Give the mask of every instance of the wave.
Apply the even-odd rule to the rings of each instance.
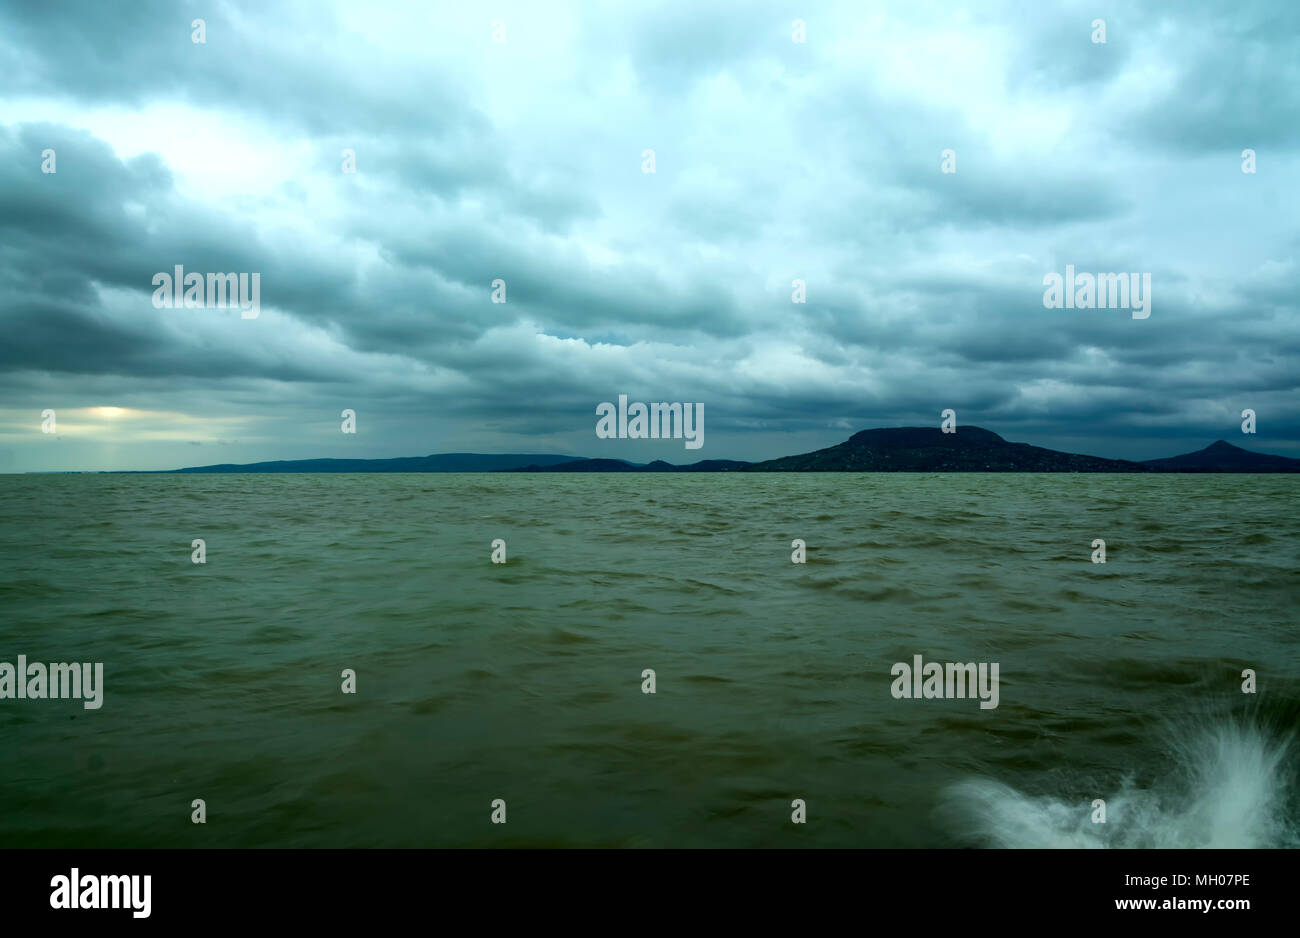
[[[973,778],[947,788],[939,812],[950,817],[960,840],[983,846],[1010,848],[1300,848],[1300,827],[1291,800],[1295,790],[1294,733],[1277,734],[1252,723],[1227,719],[1193,733],[1170,731],[1166,748],[1172,770],[1159,784],[1140,788],[1129,775],[1109,797],[1099,791],[1094,797],[1105,799],[1106,822],[1093,823],[1093,799],[1075,801],[1050,795],[1032,796],[993,779]]]

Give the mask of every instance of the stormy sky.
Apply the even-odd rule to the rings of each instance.
[[[331,456],[387,457],[446,452],[542,452],[641,459],[768,458],[829,446],[868,426],[938,426],[942,409],[1015,440],[1103,456],[1145,459],[1197,449],[1220,437],[1251,449],[1300,457],[1300,268],[1300,3],[1278,2],[812,2],[385,4],[99,2],[0,5],[0,471],[138,469]],[[596,439],[596,405],[624,393],[632,400],[704,403],[705,446]],[[1150,318],[1121,309],[1045,309],[1043,277],[1066,270],[1151,274]],[[184,271],[260,274],[260,316],[244,319],[237,308],[155,308],[153,276]],[[1257,435],[1241,434],[1244,408],[1257,412]],[[342,409],[356,411],[356,434],[341,433]],[[792,280],[806,282],[806,303],[792,303]],[[55,410],[57,432],[42,433],[44,410]],[[1242,172],[1244,149],[1255,150],[1255,173]],[[496,279],[506,283],[506,303],[491,302]],[[943,151],[954,150],[956,172],[943,172]]]

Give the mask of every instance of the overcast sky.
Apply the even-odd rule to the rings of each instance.
[[[939,3],[904,2],[502,3],[89,3],[0,6],[0,471],[138,469],[330,456],[390,457],[445,452],[543,452],[642,459],[767,458],[828,446],[867,426],[938,426],[942,409],[1015,440],[1103,456],[1149,458],[1198,449],[1219,437],[1251,449],[1300,456],[1300,268],[1300,2],[1230,2]],[[596,439],[596,404],[618,397],[705,404],[705,446]],[[1070,264],[1080,271],[1150,273],[1150,318],[1121,309],[1044,309],[1044,276]],[[260,273],[261,311],[155,308],[153,275],[185,271]],[[1241,434],[1244,408],[1257,411],[1258,434]],[[341,433],[342,409],[356,411],[356,435]],[[806,281],[806,304],[791,302],[794,279]],[[55,410],[57,433],[42,433],[43,410]],[[1242,172],[1244,149],[1256,150],[1256,173]],[[193,42],[193,19],[205,19],[206,43]],[[1093,43],[1094,19],[1105,19],[1106,43]],[[506,303],[491,302],[496,278],[506,282]],[[343,172],[343,150],[355,150],[356,173]],[[941,171],[945,149],[955,150],[955,174]],[[44,150],[55,150],[55,173],[42,172]],[[806,43],[793,41],[795,19],[806,22]]]

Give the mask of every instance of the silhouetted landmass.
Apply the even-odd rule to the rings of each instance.
[[[707,460],[686,466],[673,466],[660,460],[643,466],[620,460],[601,459],[517,468],[516,472],[609,472],[724,471],[770,472],[1086,472],[1144,473],[1153,472],[1300,472],[1300,459],[1253,453],[1220,441],[1199,452],[1170,458],[1137,462],[1066,453],[1022,443],[1009,442],[994,432],[978,427],[964,426],[949,434],[938,428],[885,428],[860,431],[845,442],[818,451],[755,463],[724,460]]]
[[[700,472],[729,471],[739,471],[748,467],[752,464],[744,461],[718,459],[699,461],[693,464],[677,467],[677,471]]]
[[[948,434],[937,428],[894,428],[863,430],[839,445],[805,454],[780,458],[750,465],[746,471],[769,472],[804,471],[886,472],[891,471],[924,472],[1143,472],[1151,471],[1140,463],[1064,453],[1023,443],[1011,443],[989,430],[972,426],[963,426]]]
[[[1144,461],[1144,465],[1161,472],[1208,472],[1223,473],[1300,472],[1300,460],[1281,456],[1256,453],[1239,448],[1221,439],[1202,450],[1178,456]]]
[[[1008,441],[990,430],[967,425],[947,434],[935,427],[885,428],[860,431],[841,444],[812,452],[754,463],[714,458],[678,466],[659,459],[644,465],[618,459],[529,454],[477,454],[459,453],[388,459],[319,459],[265,462],[242,465],[227,464],[171,470],[176,473],[451,472],[1049,472],[1212,472],[1255,473],[1300,472],[1300,459],[1250,452],[1221,440],[1200,451],[1173,457],[1135,462],[1074,454]]]
[[[557,462],[570,463],[583,461],[581,457],[539,454],[486,454],[452,453],[425,456],[384,459],[316,459],[262,462],[242,465],[226,464],[170,470],[174,473],[315,473],[338,472],[346,473],[371,472],[490,472],[530,465],[544,466]]]
[[[656,460],[648,464],[641,465],[613,459],[586,459],[543,466],[533,465],[502,471],[521,472],[701,472],[736,471],[750,467],[750,463],[744,461],[728,460],[705,460],[685,465],[674,465],[662,460]]]
[[[505,472],[634,472],[645,471],[643,466],[622,460],[606,458],[595,458],[593,459],[578,459],[547,465],[534,464],[498,470]]]

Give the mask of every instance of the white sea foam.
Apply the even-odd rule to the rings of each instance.
[[[1033,797],[995,780],[976,778],[954,785],[945,792],[943,810],[955,818],[965,836],[985,846],[1015,848],[1283,848],[1300,846],[1300,826],[1294,816],[1287,817],[1287,805],[1295,771],[1291,738],[1277,738],[1253,726],[1224,720],[1195,734],[1172,734],[1169,749],[1172,771],[1166,780],[1149,788],[1140,788],[1129,777],[1111,794],[1097,793],[1106,803],[1106,823],[1093,823],[1092,799],[1068,801],[1050,795]]]

